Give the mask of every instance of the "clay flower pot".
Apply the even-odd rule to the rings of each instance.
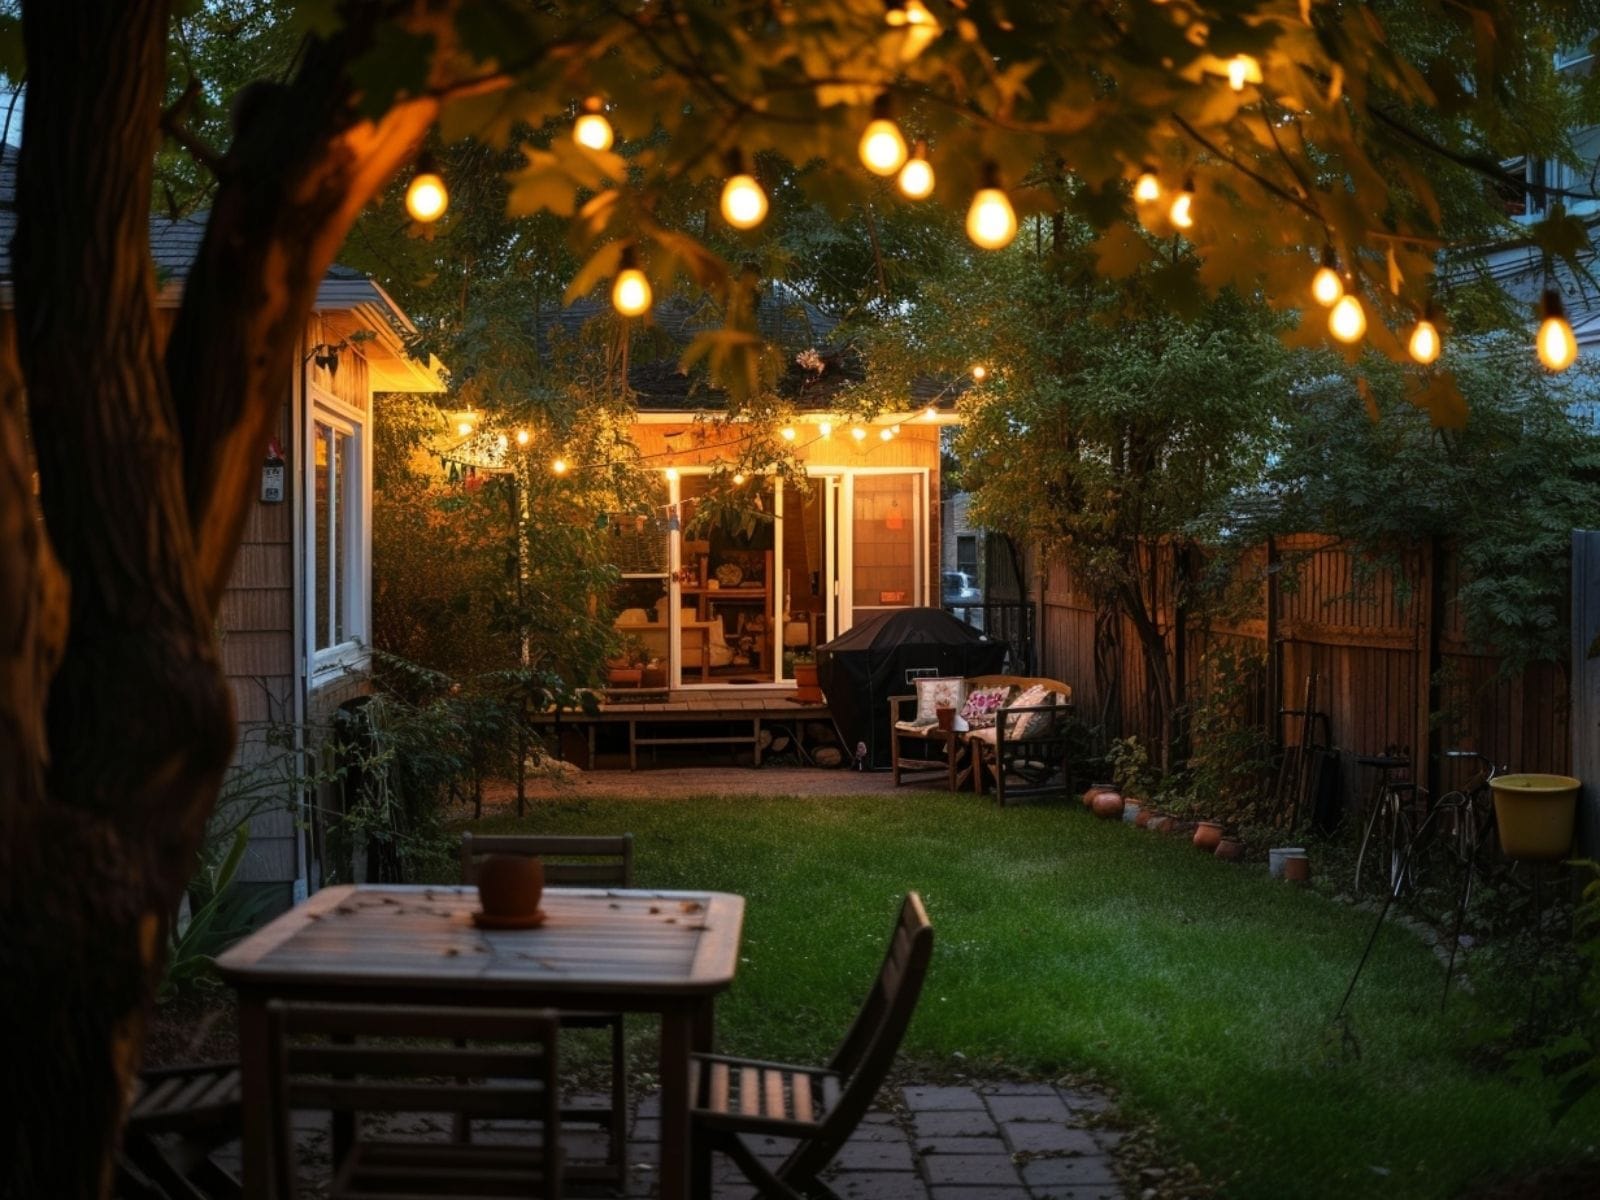
[[[1310,879],[1310,867],[1309,860],[1304,854],[1284,856],[1284,878],[1291,882],[1303,884],[1308,883]]]
[[[1120,793],[1115,790],[1103,790],[1096,794],[1092,802],[1092,810],[1095,816],[1107,820],[1120,820],[1122,816],[1124,807],[1124,800]]]
[[[1214,852],[1216,857],[1225,861],[1238,861],[1242,859],[1245,853],[1245,844],[1240,840],[1229,837],[1222,837],[1218,842]]]
[[[476,875],[480,906],[486,916],[501,919],[527,917],[537,912],[544,885],[544,871],[542,861],[537,857],[522,855],[490,855],[477,866]]]
[[[1082,800],[1084,807],[1092,810],[1096,796],[1102,792],[1117,792],[1115,785],[1108,783],[1094,783],[1083,793]]]
[[[953,723],[956,711],[954,707],[944,706],[939,706],[934,709],[938,729],[942,731],[950,731],[953,727]]]
[[[802,702],[821,703],[825,697],[820,688],[817,664],[813,662],[795,662],[794,667],[794,677],[796,685],[795,700]]]
[[[1197,848],[1208,851],[1215,851],[1217,847],[1223,838],[1223,825],[1219,822],[1203,820],[1197,823],[1193,836],[1193,843]]]
[[[1138,810],[1134,815],[1134,824],[1139,828],[1147,828],[1150,822],[1156,815],[1153,810],[1146,806],[1140,806]]]
[[[1147,821],[1146,828],[1158,833],[1168,833],[1176,826],[1176,818],[1168,814],[1156,814]]]

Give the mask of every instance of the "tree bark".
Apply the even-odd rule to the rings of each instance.
[[[168,5],[160,0],[32,0],[22,19],[29,73],[15,207],[16,370],[0,373],[0,870],[0,1011],[5,1013],[7,1076],[26,1099],[0,1152],[0,1196],[96,1197],[107,1193],[118,1130],[175,912],[232,751],[232,706],[213,634],[215,611],[232,564],[269,422],[288,395],[295,350],[322,276],[361,208],[410,155],[437,112],[432,98],[403,100],[374,122],[355,114],[346,69],[390,6],[370,5],[366,22],[308,47],[294,83],[265,92],[240,124],[170,343],[163,352],[149,244],[149,199],[165,84]],[[24,385],[36,463],[29,464],[23,431]]]

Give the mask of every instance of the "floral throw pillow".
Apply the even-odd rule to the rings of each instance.
[[[924,677],[915,680],[917,700],[915,724],[921,726],[932,725],[937,722],[936,709],[943,707],[961,710],[965,696],[966,681],[960,677]]]
[[[1021,713],[1008,716],[1006,732],[1007,739],[1024,740],[1030,737],[1041,737],[1048,733],[1053,714],[1049,712]],[[1025,689],[1012,704],[1010,708],[1028,708],[1049,705],[1052,701],[1052,695],[1047,687],[1036,685]]]
[[[969,692],[960,715],[970,729],[979,729],[995,725],[997,710],[1009,695],[1011,690],[1009,686],[998,686],[986,688],[976,688]]]

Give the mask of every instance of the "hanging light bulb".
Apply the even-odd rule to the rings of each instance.
[[[1367,327],[1367,319],[1363,307],[1355,294],[1346,292],[1332,308],[1329,318],[1329,330],[1335,338],[1347,344],[1356,343],[1364,334]]]
[[[583,102],[582,109],[573,127],[573,138],[576,143],[596,152],[609,150],[613,144],[615,136],[613,128],[604,114],[604,106],[600,97],[590,97]]]
[[[894,435],[891,428],[885,427],[880,430],[880,439],[884,442],[888,442],[892,439]]]
[[[519,446],[527,446],[531,440],[531,434],[526,429],[517,431],[516,435],[516,441]]]
[[[569,465],[565,459],[558,457],[552,461],[551,466],[552,472],[557,475],[564,475],[569,470]]]
[[[824,420],[819,423],[819,433],[821,437],[826,438],[830,437],[833,430],[832,424],[828,421]]]
[[[721,193],[720,207],[724,219],[734,228],[746,230],[756,227],[764,220],[769,208],[768,198],[755,178],[745,171],[741,154],[736,149],[729,156],[730,174]]]
[[[430,223],[440,218],[447,209],[449,200],[447,188],[435,165],[431,153],[424,151],[417,159],[414,174],[408,185],[405,196],[405,204],[410,217],[421,223]]]
[[[1319,268],[1313,278],[1311,289],[1314,299],[1325,307],[1332,307],[1344,295],[1344,287],[1337,270],[1337,261],[1332,245],[1325,245]]]
[[[987,368],[980,364],[974,366],[971,371],[972,378],[977,382],[981,382],[987,377]]]
[[[966,230],[970,239],[981,248],[996,250],[1004,248],[1014,239],[1018,228],[1015,212],[999,183],[998,168],[991,161],[984,166],[984,186],[975,195],[967,215]]]
[[[1413,360],[1422,365],[1430,364],[1438,359],[1442,348],[1442,341],[1439,331],[1431,319],[1432,309],[1431,304],[1425,311],[1414,327],[1408,342],[1408,350]]]
[[[1173,225],[1180,230],[1188,230],[1194,226],[1193,206],[1195,195],[1193,179],[1186,180],[1184,186],[1175,196],[1169,210],[1169,217]]]
[[[1574,332],[1564,313],[1564,306],[1558,293],[1552,289],[1544,291],[1541,303],[1542,321],[1537,334],[1537,353],[1544,366],[1554,372],[1564,371],[1577,357],[1578,349]]]
[[[622,316],[635,317],[642,315],[650,309],[653,297],[652,288],[643,271],[639,268],[635,248],[630,245],[623,250],[619,271],[614,281],[611,296],[614,307]]]
[[[860,425],[852,426],[851,435],[856,441],[864,441],[867,436],[867,431],[865,427]]]
[[[1135,182],[1133,190],[1133,197],[1136,202],[1142,204],[1151,204],[1157,202],[1162,194],[1159,179],[1153,168],[1147,165],[1141,171]]]
[[[668,466],[665,471],[665,478],[669,481],[676,481],[679,477],[679,471],[674,467]]]
[[[780,431],[781,438],[787,442],[794,442],[797,437],[797,430],[792,426],[784,426]]]
[[[889,97],[886,93],[879,95],[873,106],[873,116],[863,132],[858,145],[858,154],[864,166],[873,173],[885,177],[895,175],[907,160],[908,152],[904,137],[891,116]]]
[[[456,430],[459,436],[465,437],[471,435],[474,430],[474,425],[470,419],[464,418],[457,422]]]
[[[931,421],[936,420],[938,415],[937,408],[933,405],[929,405],[924,411],[923,415],[926,420]]]
[[[1227,75],[1231,89],[1236,92],[1242,91],[1247,84],[1259,84],[1262,79],[1260,64],[1254,57],[1246,54],[1237,54],[1227,62]]]
[[[732,477],[732,481],[735,486],[741,486],[745,481],[745,475],[741,472],[736,472]]]
[[[921,200],[931,195],[935,185],[935,174],[926,156],[927,152],[926,143],[919,139],[911,156],[901,169],[897,178],[897,185],[902,194],[911,200]]]

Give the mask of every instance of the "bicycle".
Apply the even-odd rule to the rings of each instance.
[[[1392,899],[1407,890],[1411,881],[1411,851],[1420,822],[1417,816],[1419,789],[1413,780],[1395,777],[1396,772],[1411,770],[1411,760],[1406,748],[1389,746],[1382,755],[1357,756],[1357,766],[1375,768],[1380,772],[1368,800],[1367,820],[1356,858],[1353,884],[1356,895],[1363,894],[1362,875],[1370,856],[1384,865],[1378,868],[1387,884],[1387,893]]]

